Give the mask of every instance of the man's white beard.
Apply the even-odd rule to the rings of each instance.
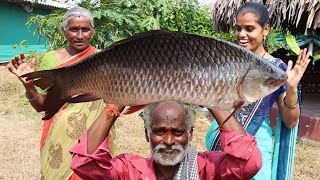
[[[186,150],[187,144],[184,148],[182,145],[174,145],[170,146],[170,147],[163,144],[159,144],[153,148],[151,147],[153,157],[155,162],[165,166],[173,166],[179,163],[183,160],[186,155]],[[175,156],[174,158],[166,157],[167,156],[163,153],[160,153],[160,151],[165,149],[168,148],[172,149],[177,152],[176,158]]]

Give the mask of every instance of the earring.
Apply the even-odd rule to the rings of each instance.
[[[264,44],[266,40],[266,36],[263,36],[263,42]]]

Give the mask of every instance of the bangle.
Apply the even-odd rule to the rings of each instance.
[[[297,103],[293,105],[287,104],[285,101],[286,95],[283,100],[284,104],[284,106],[288,108],[289,109],[295,109],[298,105],[298,101],[297,99]]]
[[[30,101],[34,101],[35,100],[39,97],[39,93],[37,91],[36,97],[32,98],[29,97],[27,91],[25,94],[26,98]]]
[[[120,113],[118,109],[115,105],[107,104],[106,103],[105,108],[107,112],[107,116],[108,115],[116,117],[119,117],[120,115]]]

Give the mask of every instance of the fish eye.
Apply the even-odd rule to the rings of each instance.
[[[276,82],[278,82],[274,79],[269,79],[268,84],[268,85],[272,87],[272,86],[276,85]]]

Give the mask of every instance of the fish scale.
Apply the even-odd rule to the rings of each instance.
[[[192,104],[198,104],[217,109],[231,110],[239,102],[251,103],[271,93],[280,87],[285,81],[287,77],[284,71],[266,60],[235,44],[214,38],[180,32],[164,31],[150,31],[141,33],[124,40],[115,43],[106,49],[95,54],[75,64],[58,69],[30,73],[22,76],[31,79],[37,79],[36,85],[44,88],[50,88],[46,97],[55,95],[54,102],[45,101],[47,115],[44,119],[52,117],[58,111],[50,108],[46,104],[62,104],[62,102],[79,102],[95,100],[102,98],[106,103],[110,103],[129,106],[143,105],[165,100],[183,101]],[[46,84],[54,84],[49,87],[45,87]]]

